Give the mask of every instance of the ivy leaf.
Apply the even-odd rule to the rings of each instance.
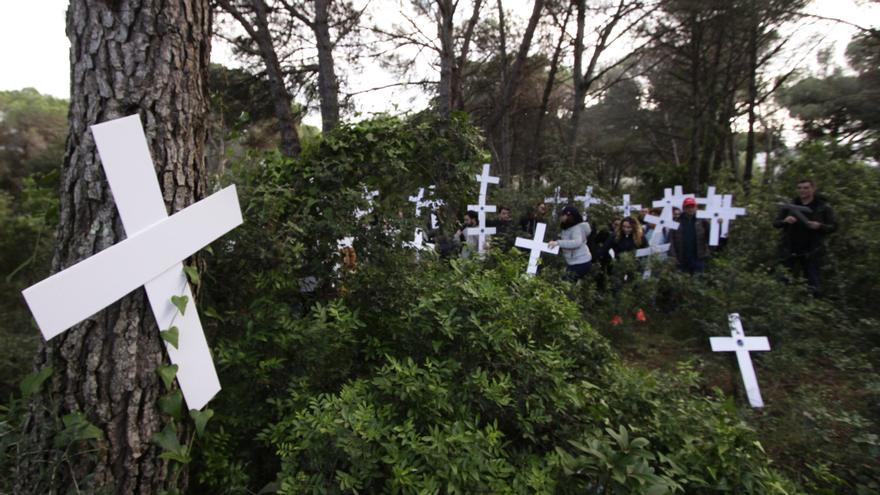
[[[207,316],[216,319],[221,322],[221,323],[225,321],[224,319],[218,312],[215,308],[209,306],[201,313]]]
[[[178,350],[179,336],[179,330],[177,326],[173,326],[167,330],[160,331],[161,338]]]
[[[55,439],[55,446],[59,448],[63,448],[75,441],[81,440],[98,439],[103,438],[103,431],[86,419],[85,415],[79,412],[75,412],[62,417],[62,421],[64,426],[63,430],[59,432]]]
[[[180,444],[177,434],[177,430],[173,423],[169,423],[162,431],[155,434],[151,437],[151,441],[160,447],[164,451],[160,454],[160,458],[174,460],[186,464],[190,461],[187,447]]]
[[[200,438],[203,437],[207,422],[213,417],[214,413],[212,409],[206,409],[203,411],[199,411],[194,409],[190,411],[190,417],[194,420],[197,434]]]
[[[178,390],[160,397],[158,402],[160,409],[163,413],[167,414],[175,419],[181,419],[183,399],[181,392]]]
[[[164,366],[158,367],[156,371],[162,380],[166,388],[166,389],[170,390],[175,377],[179,367],[175,364]]]
[[[198,270],[192,266],[184,266],[183,269],[192,284],[198,285],[200,282],[200,278]]]
[[[53,372],[53,367],[47,367],[35,372],[34,372],[26,376],[20,383],[20,387],[23,398],[27,398],[39,391],[45,381]]]
[[[184,315],[188,301],[188,296],[185,295],[181,296],[175,296],[177,295],[171,297],[171,301],[174,306],[178,309],[181,315]]]

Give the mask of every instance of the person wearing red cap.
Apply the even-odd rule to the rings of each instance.
[[[683,212],[677,221],[680,225],[678,229],[671,231],[671,244],[669,252],[669,257],[676,260],[679,269],[691,274],[704,272],[705,262],[709,256],[708,238],[709,228],[709,223],[696,217],[697,206],[695,198],[689,197],[684,200],[682,207]]]

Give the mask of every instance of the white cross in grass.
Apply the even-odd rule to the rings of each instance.
[[[769,340],[765,337],[745,337],[739,314],[733,313],[728,315],[731,337],[710,337],[711,348],[715,352],[735,352],[748,397],[751,406],[756,408],[764,406],[749,351],[770,351]]]

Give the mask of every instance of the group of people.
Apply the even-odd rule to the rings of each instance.
[[[589,274],[594,261],[599,261],[607,270],[615,257],[653,245],[669,244],[668,256],[681,271],[691,274],[703,272],[711,252],[709,245],[710,226],[709,221],[697,217],[697,201],[693,198],[686,198],[680,208],[673,208],[673,218],[679,225],[678,229],[658,228],[644,220],[646,215],[660,216],[662,210],[643,208],[638,215],[614,219],[607,228],[599,230],[589,223],[574,206],[565,206],[558,212],[559,236],[548,243],[549,248],[558,246],[566,264],[566,277],[572,281],[578,281]],[[781,255],[782,265],[793,271],[801,271],[807,280],[811,292],[816,295],[821,294],[820,266],[824,249],[824,237],[836,229],[836,222],[831,208],[826,201],[817,195],[815,183],[809,178],[797,182],[797,196],[787,205],[781,203],[779,215],[774,222],[775,227],[782,229]],[[513,246],[516,235],[532,238],[539,223],[549,223],[550,210],[544,202],[539,202],[515,225],[510,208],[505,206],[499,208],[497,218],[487,221],[487,226],[495,228],[494,242],[506,249]],[[464,225],[454,234],[463,257],[469,256],[478,249],[476,236],[467,234],[467,227],[478,227],[478,214],[469,210],[464,217]],[[653,235],[663,237],[651,242]]]

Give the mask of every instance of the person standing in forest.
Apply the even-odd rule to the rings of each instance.
[[[571,206],[567,206],[560,212],[560,226],[562,230],[559,239],[548,243],[548,248],[560,247],[567,266],[567,272],[565,278],[570,281],[575,282],[581,279],[589,273],[591,267],[592,255],[586,243],[591,231],[589,223],[585,222],[577,209]]]
[[[534,236],[535,231],[538,223],[547,223],[547,206],[543,201],[539,201],[527,215],[520,220],[520,230],[529,235]]]
[[[676,260],[679,269],[690,274],[701,273],[705,270],[705,263],[709,256],[708,236],[709,238],[709,222],[696,218],[697,204],[694,198],[689,197],[683,201],[683,212],[677,221],[681,224],[678,229],[672,231],[670,236],[671,244],[669,252],[669,257]]]
[[[798,181],[796,185],[797,195],[791,202],[793,206],[806,208],[810,211],[802,211],[800,215],[796,214],[793,209],[782,207],[772,226],[782,229],[780,255],[783,265],[793,272],[802,271],[806,279],[811,292],[815,296],[821,296],[821,279],[820,275],[821,263],[824,257],[824,237],[836,230],[837,224],[833,211],[828,203],[816,194],[816,187],[813,179],[805,178]]]

